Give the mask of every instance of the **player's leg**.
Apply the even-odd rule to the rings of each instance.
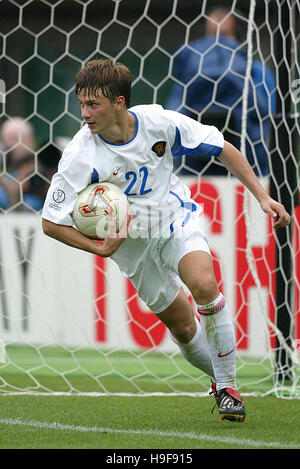
[[[207,252],[201,251],[193,251],[184,255],[180,260],[178,266],[178,271],[181,279],[187,286],[191,292],[197,304],[198,310],[201,315],[201,322],[204,327],[209,348],[215,376],[216,380],[216,399],[223,417],[234,420],[243,420],[245,416],[244,407],[240,397],[236,390],[235,339],[235,334],[231,314],[229,310],[224,297],[219,291],[214,272],[212,257]],[[231,402],[228,399],[228,393],[232,397]]]
[[[154,314],[166,325],[169,330],[171,337],[187,360],[212,378],[214,378],[213,370],[207,344],[203,332],[200,327],[199,321],[196,322],[192,307],[182,288],[182,284],[177,273],[162,265],[161,259],[157,254],[158,239],[128,238],[112,257],[119,266],[122,272],[128,276],[139,296]]]
[[[179,275],[182,281],[189,289],[198,306],[198,309],[201,315],[201,323],[205,332],[213,364],[217,387],[218,392],[221,388],[227,387],[236,388],[235,379],[236,372],[235,365],[235,335],[231,315],[223,297],[220,293],[214,273],[212,258],[207,243],[199,226],[199,217],[195,216],[189,223],[190,228],[187,233],[180,231],[177,236],[173,236],[162,245],[160,252],[161,259],[163,263]]]
[[[162,312],[156,315],[168,328],[171,338],[179,348],[183,356],[193,365],[204,372],[213,380],[215,380],[210,354],[208,349],[208,345],[206,341],[205,334],[200,325],[199,321],[195,318],[192,306],[182,288],[181,288],[175,300]]]
[[[203,251],[196,251],[186,254],[180,261],[178,267],[180,277],[192,294],[197,304],[198,310],[201,315],[201,320],[204,326],[208,343],[210,347],[210,351],[217,381],[217,391],[225,387],[235,388],[236,384],[235,379],[236,375],[235,360],[235,335],[230,312],[218,287],[213,268],[212,257],[207,253]]]
[[[230,312],[223,296],[219,291],[214,272],[212,258],[209,254],[203,251],[195,251],[187,254],[180,260],[178,267],[180,277],[192,294],[196,302],[206,334],[206,337],[210,347],[210,351],[217,381],[217,390],[227,387],[236,388],[235,345],[235,335]]]

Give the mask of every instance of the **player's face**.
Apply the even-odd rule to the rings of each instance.
[[[109,130],[114,124],[116,116],[116,112],[115,105],[99,91],[96,96],[91,94],[86,94],[84,89],[78,95],[79,101],[81,105],[81,111],[82,117],[87,124],[91,132],[95,134],[102,133],[100,134],[105,134],[109,133]]]

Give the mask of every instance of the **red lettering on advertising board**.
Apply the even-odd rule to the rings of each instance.
[[[222,234],[223,228],[223,222],[222,215],[221,198],[217,187],[209,181],[204,181],[194,184],[190,187],[192,199],[199,204],[203,206],[204,214],[210,219],[209,227],[212,233]],[[221,265],[219,257],[215,251],[211,250],[215,275],[220,291],[224,292],[221,271]]]
[[[210,182],[206,181],[198,182],[194,184],[190,187],[191,197],[199,204],[203,205],[204,212],[209,218],[211,220],[210,225],[210,229],[212,233],[222,233],[222,215],[221,198],[218,190],[216,186]]]
[[[127,294],[127,315],[129,319],[129,328],[134,342],[141,347],[147,348],[151,348],[154,346],[158,346],[164,339],[166,332],[166,326],[150,311],[145,311],[141,308],[138,296],[137,295],[135,289],[129,280],[126,280]]]
[[[235,259],[231,261],[236,263],[235,294],[235,302],[236,306],[235,317],[237,325],[236,330],[238,349],[246,350],[249,346],[249,290],[256,286],[248,261],[246,253],[247,243],[247,236],[243,206],[244,189],[242,185],[237,185],[235,196],[235,211],[233,231],[235,230]],[[134,344],[144,348],[149,348],[160,345],[165,338],[166,328],[153,313],[144,310],[130,281],[126,279],[126,299],[129,330]],[[251,248],[255,266],[261,286],[268,291],[267,312],[272,322],[275,317],[276,283],[275,274],[276,266],[275,237],[274,239],[271,217],[266,216],[266,242],[263,246],[256,245]],[[190,188],[193,199],[198,203],[203,205],[205,215],[209,220],[209,229],[211,233],[222,235],[224,231],[224,207],[222,207],[222,199],[217,185],[207,180],[193,184]],[[103,258],[95,257],[95,304],[96,326],[96,340],[100,342],[107,342],[106,320],[107,322],[106,285],[105,274],[106,262]],[[297,206],[293,215],[293,238],[295,279],[294,280],[294,307],[295,317],[294,338],[300,340],[300,206]],[[215,273],[221,292],[222,290],[222,281],[221,266],[218,254],[212,250]],[[270,346],[275,347],[275,337],[273,331],[270,331]],[[194,300],[190,299],[192,305]]]
[[[104,258],[98,256],[94,256],[95,268],[95,302],[96,332],[96,340],[100,342],[105,342],[107,338],[106,333],[106,322],[107,318],[106,305],[106,285],[105,274],[106,262]]]

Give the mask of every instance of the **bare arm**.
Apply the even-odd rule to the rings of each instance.
[[[290,217],[283,205],[271,198],[263,188],[247,160],[235,147],[228,142],[225,141],[223,150],[219,157],[219,158],[227,169],[245,185],[258,201],[263,211],[273,217],[274,221],[274,227],[275,229],[283,227],[290,223]]]
[[[42,218],[42,227],[43,231],[46,235],[72,247],[103,257],[108,257],[112,255],[125,240],[128,232],[129,224],[133,218],[129,215],[125,220],[121,228],[119,233],[116,233],[112,227],[111,233],[105,239],[103,243],[100,243],[95,240],[90,239],[71,226],[61,225],[52,222]]]

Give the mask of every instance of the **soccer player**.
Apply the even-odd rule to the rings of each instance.
[[[85,124],[64,150],[57,172],[52,179],[42,214],[42,226],[45,234],[70,246],[104,257],[111,257],[118,265],[122,273],[129,278],[146,304],[167,327],[173,340],[187,360],[211,377],[212,389],[222,419],[242,422],[245,418],[244,404],[236,386],[235,337],[231,314],[215,278],[212,259],[202,226],[203,216],[202,209],[190,197],[190,192],[180,179],[173,174],[173,157],[189,154],[215,156],[253,193],[263,210],[273,218],[275,230],[290,223],[290,217],[283,206],[271,198],[262,187],[244,156],[223,138],[222,134],[213,126],[206,126],[179,113],[165,110],[159,105],[141,105],[130,108],[131,74],[125,65],[105,59],[90,61],[75,77],[75,87]],[[87,238],[73,226],[72,212],[78,193],[90,184],[97,181],[110,182],[120,187],[129,198],[130,213],[117,234],[109,232],[103,243]],[[194,298],[201,317],[201,325],[195,317],[192,307],[182,288],[182,282],[187,286]]]

